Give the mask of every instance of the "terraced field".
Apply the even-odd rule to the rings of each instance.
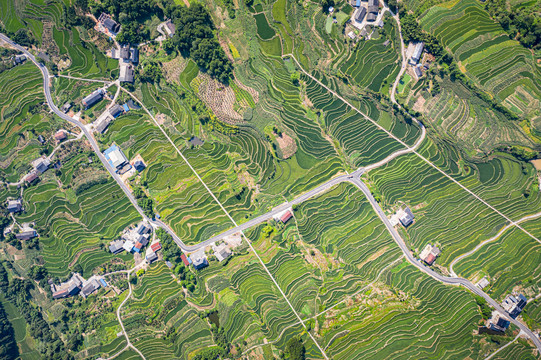
[[[406,155],[368,174],[383,197],[383,203],[386,207],[402,203],[408,204],[416,216],[416,223],[410,226],[404,233],[412,248],[420,250],[429,242],[439,243],[444,249],[437,263],[447,266],[451,260],[474,247],[478,243],[495,235],[507,222],[500,216],[414,155]],[[419,151],[426,157],[465,186],[509,217],[516,220],[524,216],[538,212],[541,206],[541,197],[534,181],[534,171],[532,167],[519,162],[508,156],[502,155],[483,163],[466,162],[453,148],[442,143],[436,143],[428,138]],[[532,193],[527,198],[523,194],[527,189]]]
[[[24,194],[25,213],[16,218],[21,222],[35,222],[42,246],[41,252],[47,269],[52,276],[63,276],[69,273],[71,267],[76,263],[81,265],[85,274],[89,273],[97,266],[111,259],[112,255],[105,249],[100,249],[100,244],[105,244],[117,237],[121,230],[138,219],[138,215],[120,189],[113,181],[108,179],[105,183],[93,186],[81,193],[77,193],[74,188],[67,188],[59,189],[57,180],[52,177],[51,171],[40,183],[27,189]],[[68,169],[72,167],[76,177],[78,172],[82,172],[89,153],[76,157],[64,164],[63,172],[69,173]],[[65,185],[70,184],[71,175],[60,181]],[[89,184],[94,180],[90,175],[87,180]]]
[[[0,136],[3,140],[0,144],[0,167],[3,177],[9,182],[16,182],[31,169],[30,162],[40,156],[40,152],[43,148],[36,138],[42,133],[47,138],[50,134],[50,128],[58,122],[53,120],[51,124],[42,121],[43,115],[36,110],[44,100],[42,89],[42,79],[38,69],[28,63],[0,73],[0,91],[5,95],[0,100],[0,107],[2,111],[0,115]],[[53,150],[49,145],[48,150]]]
[[[531,360],[538,359],[538,356],[535,355],[535,351],[533,347],[526,341],[522,339],[518,339],[517,341],[496,354],[491,359],[497,360],[516,359],[527,360]]]
[[[343,62],[339,64],[340,70],[356,84],[364,88],[367,88],[375,92],[379,92],[384,82],[392,82],[396,76],[399,68],[399,61],[401,61],[399,54],[400,48],[400,43],[398,40],[398,34],[395,22],[391,17],[387,17],[385,23],[384,28],[389,37],[381,36],[372,40],[361,41]]]
[[[539,98],[541,94],[541,71],[533,54],[522,46],[516,41],[510,40],[501,27],[491,19],[479,2],[473,0],[459,1],[454,0],[433,7],[424,13],[420,20],[423,29],[435,35],[450,52],[455,56],[460,66],[477,84],[503,102],[505,106],[514,112],[526,115],[532,110],[539,107]]]
[[[500,236],[497,240],[486,245],[473,254],[457,262],[453,269],[459,275],[477,281],[484,276],[488,277],[490,284],[488,291],[494,299],[503,299],[510,292],[519,289],[530,296],[536,296],[541,288],[541,279],[538,274],[541,267],[541,259],[540,254],[541,244],[528,236],[518,229],[511,228]],[[541,237],[541,225],[538,219],[526,221],[520,225],[535,236]],[[531,311],[532,320],[537,321],[541,320],[537,311]]]
[[[441,92],[433,97],[426,89],[427,82],[415,86],[415,90],[411,91],[409,95],[403,97],[404,101],[412,108],[419,110],[437,131],[439,135],[445,136],[465,150],[472,156],[477,156],[488,153],[498,146],[504,146],[511,143],[529,147],[533,146],[533,142],[519,125],[515,122],[511,122],[500,113],[491,109],[488,104],[476,96],[469,90],[457,82],[452,82],[446,78],[440,82]]]

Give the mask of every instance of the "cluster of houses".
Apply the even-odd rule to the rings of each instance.
[[[42,156],[31,162],[33,170],[28,173],[28,174],[24,176],[23,180],[28,183],[32,183],[34,181],[40,177],[38,176],[45,172],[49,168],[50,164],[50,160],[47,156]]]
[[[39,236],[36,230],[31,227],[27,224],[23,224],[19,231],[15,233],[15,237],[19,240],[29,240]],[[23,207],[21,199],[17,199],[13,200],[7,200],[7,208],[8,212],[13,214],[21,212],[23,209]],[[12,225],[4,229],[4,236],[12,232],[14,226],[18,226],[16,224],[12,224]]]
[[[410,43],[409,47],[411,50],[411,55],[409,58],[409,64],[412,66],[414,74],[417,79],[421,78],[423,75],[422,69],[423,67],[420,63],[423,54],[424,46],[424,42],[419,42],[415,43]],[[429,65],[425,64],[423,69],[427,70]]]
[[[197,270],[207,267],[209,264],[204,248],[202,248],[197,251],[193,253],[188,257],[184,254],[181,255],[181,259],[186,267],[188,267],[191,265]],[[219,245],[213,245],[213,251],[214,255],[219,262],[221,262],[225,260],[232,255],[232,252],[226,243],[223,243]]]
[[[133,83],[134,81],[134,67],[138,65],[139,59],[139,51],[137,47],[131,47],[128,45],[122,45],[118,50],[115,46],[111,50],[111,57],[114,59],[118,59],[120,64],[120,72],[119,81]]]
[[[129,229],[122,234],[121,238],[111,242],[109,249],[111,253],[116,254],[125,251],[129,253],[140,253],[143,248],[149,243],[152,230],[151,226],[145,222],[141,222],[138,226],[132,229]],[[161,245],[159,242],[155,242],[147,249],[146,256],[146,260],[150,263],[157,259],[157,251],[161,250]]]
[[[97,290],[101,287],[107,287],[106,281],[102,278],[97,276],[93,276],[86,280],[79,274],[75,272],[69,280],[59,285],[56,285],[50,281],[51,290],[53,299],[59,299],[68,297],[73,296],[79,294],[85,298]]]
[[[366,16],[366,21],[373,22],[377,19],[379,11],[379,0],[368,0],[366,6],[361,5],[361,0],[351,0],[351,6],[356,7],[357,11],[355,15],[355,21],[362,23]],[[363,0],[364,3],[367,0]]]
[[[105,131],[112,121],[124,113],[128,113],[130,109],[128,105],[126,104],[123,105],[115,104],[102,114],[100,116],[96,121],[94,125],[95,130],[100,133],[104,133]]]

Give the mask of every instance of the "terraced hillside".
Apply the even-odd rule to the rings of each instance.
[[[541,95],[541,69],[537,63],[535,56],[516,41],[510,39],[500,26],[491,19],[488,14],[476,0],[458,1],[454,0],[431,7],[421,15],[420,22],[423,29],[435,35],[441,42],[443,46],[451,52],[459,63],[460,68],[481,87],[496,98],[503,102],[506,107],[517,114],[530,116],[532,112],[539,108],[539,99]]]
[[[438,243],[444,249],[437,263],[446,266],[454,258],[472,249],[478,243],[495,235],[507,222],[499,215],[414,155],[405,155],[368,174],[382,195],[384,204],[388,206],[406,203],[416,215],[416,223],[410,226],[404,234],[413,248],[419,251],[428,243]],[[477,163],[464,161],[455,149],[442,143],[436,143],[428,139],[419,152],[425,156],[469,189],[510,218],[516,221],[524,216],[539,212],[541,205],[541,196],[539,192],[533,168],[510,157],[502,154],[488,161]]]

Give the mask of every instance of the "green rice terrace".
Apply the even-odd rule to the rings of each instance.
[[[248,0],[244,1],[110,0],[0,0],[0,360],[172,359],[193,360],[243,359],[338,360],[363,359],[541,359],[541,300],[541,39],[538,0],[416,0],[368,2],[360,1],[365,14],[349,1]]]

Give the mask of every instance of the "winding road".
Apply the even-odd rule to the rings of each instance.
[[[250,241],[242,234],[244,230],[263,222],[294,204],[298,204],[327,190],[334,186],[343,182],[350,182],[362,191],[389,232],[404,254],[407,260],[421,271],[444,284],[459,285],[484,298],[490,305],[503,314],[507,313],[498,303],[476,286],[466,279],[455,277],[446,277],[425,266],[412,255],[406,245],[392,225],[364,182],[359,177],[366,171],[382,165],[400,155],[408,153],[414,153],[445,176],[449,178],[477,199],[509,221],[511,226],[517,227],[536,240],[540,241],[521,227],[518,222],[514,222],[429,161],[416,151],[426,133],[424,126],[418,122],[422,129],[422,138],[413,146],[409,146],[359,110],[338,94],[329,88],[303,69],[293,55],[286,55],[294,59],[301,71],[311,78],[324,88],[396,140],[406,148],[391,155],[380,162],[357,170],[350,174],[338,176],[288,202],[284,203],[267,213],[240,225],[237,224],[187,161],[162,128],[160,128],[201,182],[222,208],[236,227],[196,245],[188,246],[165,224],[159,220],[153,220],[148,218],[137,204],[136,200],[128,188],[103,156],[95,139],[85,125],[60,111],[53,101],[49,86],[50,77],[47,68],[37,61],[33,55],[24,48],[13,42],[3,34],[0,34],[0,38],[16,49],[24,53],[40,70],[43,76],[43,87],[47,102],[52,111],[61,118],[80,128],[82,132],[91,145],[94,151],[107,170],[119,185],[141,216],[155,226],[163,228],[170,234],[181,249],[188,252],[196,250],[228,235],[240,232],[271,278],[299,320],[304,324],[270,272],[253,248]],[[511,318],[511,322],[521,329],[527,336],[531,338],[537,348],[541,353],[541,341],[529,328],[520,322]],[[130,296],[132,290],[130,285],[129,294],[116,311],[129,346],[142,355],[130,342],[122,324],[120,316],[120,309]],[[325,352],[319,346],[309,331],[307,332],[326,358]],[[155,120],[148,110],[144,108],[151,117]],[[134,97],[138,102],[144,106],[139,100]]]

